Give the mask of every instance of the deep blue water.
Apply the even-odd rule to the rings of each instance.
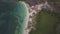
[[[23,34],[24,33],[24,29],[25,25],[24,25],[26,21],[26,16],[27,14],[26,7],[24,6],[25,5],[20,2],[16,3],[8,2],[0,2],[0,34],[20,34],[18,33]]]

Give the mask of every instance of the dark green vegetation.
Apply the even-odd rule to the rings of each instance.
[[[38,13],[36,18],[37,24],[36,30],[33,30],[29,33],[32,34],[56,34],[57,32],[56,28],[57,26],[60,22],[59,23],[60,19],[59,14],[52,12],[51,13],[49,9],[49,11],[43,10],[42,11]]]

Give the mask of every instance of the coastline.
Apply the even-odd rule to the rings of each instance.
[[[25,30],[27,28],[28,24],[28,18],[29,20],[28,16],[29,18],[28,13],[29,11],[27,5],[24,1],[18,1],[20,2],[24,5],[26,10],[25,9],[26,15],[24,16],[26,16],[24,20],[25,23],[21,26],[23,27],[22,34],[25,34],[26,33]]]

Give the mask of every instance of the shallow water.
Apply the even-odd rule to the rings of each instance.
[[[27,15],[28,9],[27,11],[26,4],[23,2],[18,2],[18,8],[16,13],[18,17],[18,26],[16,26],[20,28],[19,30],[20,32],[18,33],[23,34],[24,34],[25,27],[27,22]]]

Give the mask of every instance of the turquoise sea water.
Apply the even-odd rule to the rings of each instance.
[[[13,2],[0,2],[0,34],[24,34],[25,25],[26,25],[27,21],[26,17],[27,19],[27,10],[24,3],[20,2],[17,3]]]
[[[23,2],[18,2],[18,6],[17,10],[16,15],[18,15],[18,24],[19,24],[17,27],[18,30],[18,28],[19,26],[19,32],[16,30],[16,33],[14,34],[20,33],[18,34],[24,34],[25,26],[27,22],[27,11],[26,4]]]

